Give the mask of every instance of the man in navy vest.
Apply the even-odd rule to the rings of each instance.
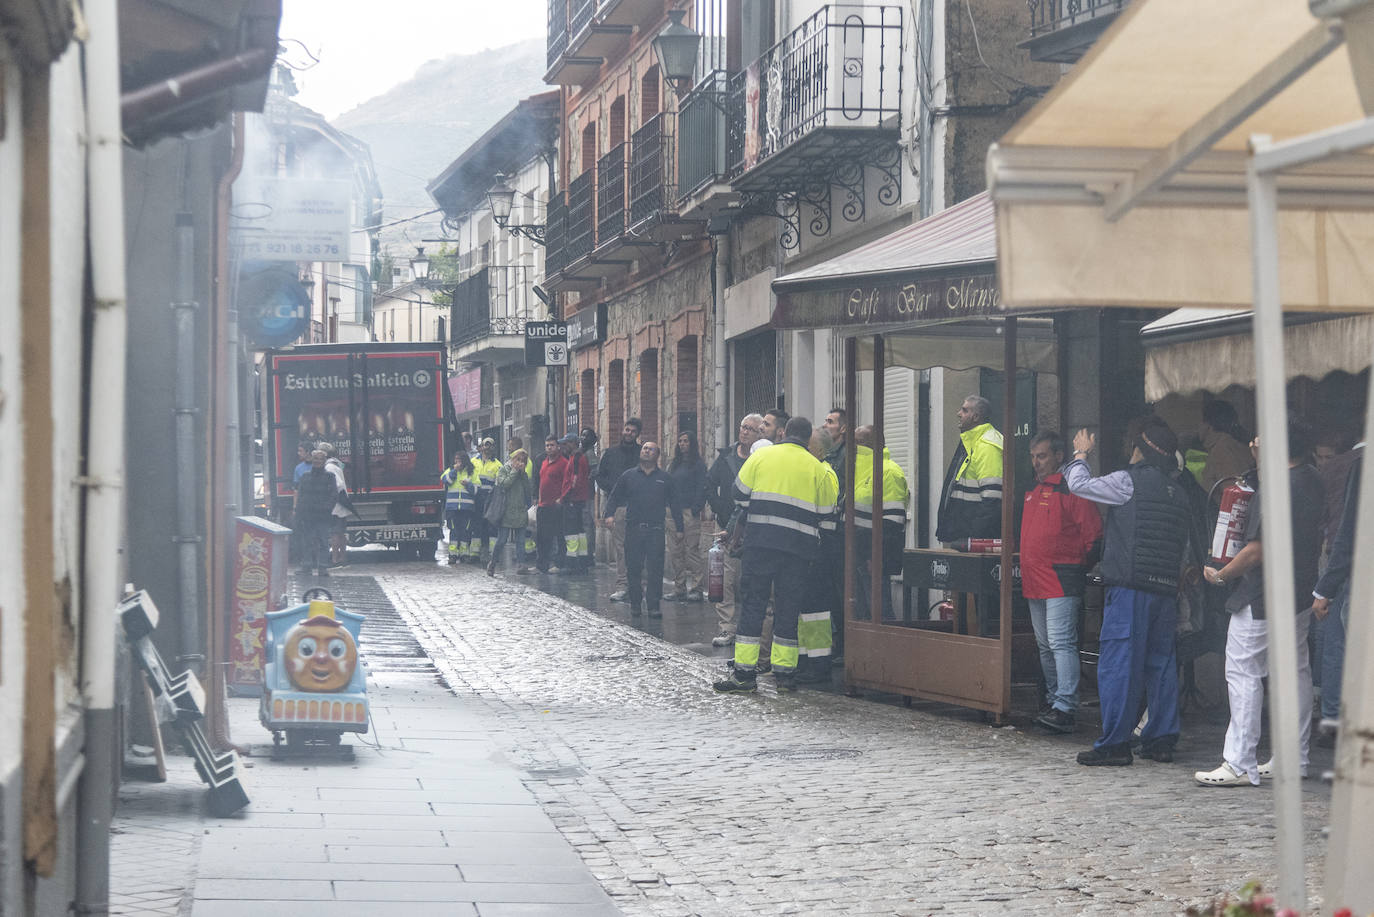
[[[1077,755],[1078,763],[1088,766],[1122,766],[1132,764],[1131,740],[1143,693],[1148,705],[1149,719],[1142,733],[1142,756],[1171,762],[1179,731],[1177,664],[1175,646],[1178,589],[1183,553],[1189,528],[1190,503],[1177,480],[1177,437],[1164,421],[1150,417],[1134,445],[1128,468],[1094,479],[1085,460],[1095,446],[1095,437],[1084,429],[1075,434],[1073,460],[1062,470],[1070,493],[1109,506],[1101,571],[1107,588],[1100,638],[1098,685],[1103,732],[1092,748]]]

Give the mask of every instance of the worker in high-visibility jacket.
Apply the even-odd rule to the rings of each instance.
[[[494,545],[495,527],[485,520],[485,513],[503,463],[496,457],[496,443],[491,437],[485,437],[480,441],[478,458],[474,460],[474,465],[479,477],[477,489],[476,513],[478,517],[476,521],[479,561],[489,557]]]
[[[795,690],[798,661],[798,619],[807,602],[808,574],[819,554],[821,525],[833,516],[839,488],[834,473],[806,449],[813,431],[809,419],[794,416],[787,423],[783,442],[752,453],[740,470],[733,487],[734,500],[743,512],[744,535],[739,590],[741,613],[735,642],[734,665],[729,675],[712,686],[721,693],[755,692],[763,621],[770,593],[776,598],[771,663],[778,690]]]
[[[856,618],[868,621],[873,580],[872,561],[873,498],[874,490],[873,468],[874,430],[870,424],[855,429],[856,454],[854,499],[857,543],[856,548],[858,580],[858,594],[856,598]],[[882,445],[882,508],[882,615],[884,620],[896,620],[889,579],[901,572],[909,498],[907,479],[901,467],[893,460],[887,447]]]
[[[479,477],[473,462],[465,451],[454,452],[452,464],[441,476],[441,482],[446,488],[445,519],[448,530],[448,561],[450,565],[476,557],[476,544],[473,530],[476,519],[476,494]]]
[[[797,636],[799,659],[797,678],[800,683],[825,683],[830,681],[831,658],[835,648],[834,620],[839,617],[842,604],[844,568],[843,560],[844,554],[843,536],[839,529],[840,514],[838,510],[822,520],[820,527],[820,550],[816,562],[808,566],[807,600],[799,615]],[[838,493],[839,477],[826,457],[834,450],[833,440],[825,427],[817,427],[811,436],[809,450],[823,465],[835,482]]]

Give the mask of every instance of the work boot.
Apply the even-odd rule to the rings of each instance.
[[[612,593],[609,597],[609,600],[613,602],[626,602],[628,599],[628,591],[623,589]]]
[[[1099,747],[1094,747],[1077,755],[1077,761],[1080,765],[1089,766],[1128,766],[1133,763],[1133,759],[1128,742],[1119,745]]]
[[[713,690],[719,693],[753,693],[757,690],[756,677],[753,673],[743,674],[737,671],[731,671],[726,677],[713,683]]]
[[[712,640],[712,646],[717,647],[723,647],[728,646],[734,643],[734,635],[730,633],[722,631],[715,636]]]
[[[776,688],[779,693],[785,693],[796,692],[798,689],[798,679],[796,673],[789,673],[775,672],[774,677]]]
[[[1069,733],[1075,730],[1075,716],[1069,712],[1052,707],[1050,710],[1036,719],[1036,723],[1049,730],[1060,733]]]
[[[489,577],[494,577],[496,568],[494,560],[486,565],[486,572]]]
[[[457,565],[459,561],[458,554],[448,554],[448,565]]]

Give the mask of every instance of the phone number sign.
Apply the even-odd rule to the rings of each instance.
[[[352,184],[348,181],[282,178],[262,180],[244,189],[242,197],[235,188],[235,209],[244,258],[258,260],[302,261],[349,261],[350,214],[352,201]]]

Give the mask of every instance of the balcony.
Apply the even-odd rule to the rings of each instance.
[[[512,362],[523,358],[525,322],[543,317],[533,292],[533,271],[525,265],[508,264],[484,267],[461,282],[454,288],[450,324],[450,345],[455,359],[474,361],[483,359],[498,362]]]
[[[597,169],[597,241],[603,244],[621,235],[625,229],[626,201],[626,161],[628,144],[622,143],[612,149],[598,160]]]
[[[569,264],[590,254],[595,245],[596,169],[588,169],[568,184],[568,204],[566,228],[566,256]]]
[[[902,7],[891,5],[827,4],[745,69],[729,77],[726,86],[726,171],[736,191],[791,194],[854,163],[867,164],[897,143],[901,109]]]
[[[1082,57],[1102,33],[1128,5],[1129,0],[1028,0],[1031,23],[1031,37],[1019,44],[1034,60],[1042,62],[1073,63]]]
[[[728,135],[725,102],[727,87],[727,73],[718,69],[710,73],[693,89],[681,99],[677,119],[678,127],[676,140],[678,205],[684,215],[700,211],[705,214],[731,206],[738,202],[739,195],[734,193],[726,181],[727,165],[726,147]]]
[[[635,27],[634,22],[625,23],[603,19],[597,0],[549,0],[549,23],[546,83],[569,86],[582,86],[597,78],[605,60],[619,57],[628,49]]]
[[[675,129],[679,119],[666,111],[646,121],[632,137],[628,191],[629,195],[629,232],[637,241],[662,242],[680,240],[701,235],[704,220],[685,219],[679,214],[677,204],[677,178],[678,160],[676,146],[678,133]]]

